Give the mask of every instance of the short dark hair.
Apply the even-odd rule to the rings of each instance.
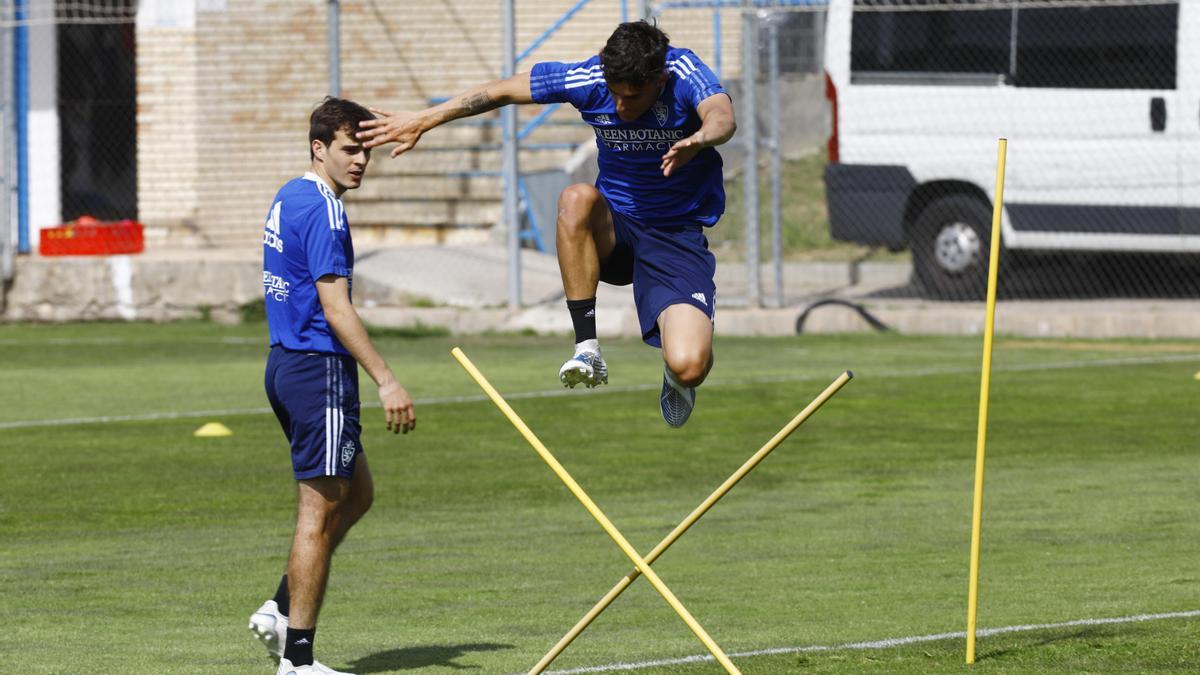
[[[606,81],[611,84],[621,83],[639,86],[658,78],[665,71],[665,61],[669,38],[662,30],[644,20],[621,23],[609,38],[600,54],[600,59]]]
[[[331,144],[338,130],[343,130],[352,137],[359,129],[359,122],[376,118],[371,112],[356,102],[331,96],[327,96],[318,107],[313,110],[310,117],[309,143],[310,147],[310,160],[314,157],[310,146],[313,140],[320,140],[326,147]]]

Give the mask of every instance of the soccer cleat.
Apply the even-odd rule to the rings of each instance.
[[[266,648],[271,659],[275,662],[279,662],[283,654],[286,637],[288,618],[279,612],[277,603],[273,600],[268,600],[255,612],[250,616],[248,628],[252,633]]]
[[[677,428],[683,426],[687,421],[694,408],[696,395],[695,387],[685,387],[677,383],[665,365],[662,389],[660,395],[660,408],[663,418],[670,427]]]
[[[281,659],[276,675],[352,675],[354,674],[334,670],[326,666],[315,660],[311,665],[294,666],[286,659]]]
[[[598,351],[583,351],[575,355],[564,363],[559,372],[559,380],[567,387],[574,388],[576,384],[582,383],[589,388],[608,383],[607,368],[604,359]]]

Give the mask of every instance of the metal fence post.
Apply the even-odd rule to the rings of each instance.
[[[759,259],[760,253],[758,214],[759,210],[758,187],[758,146],[756,77],[758,68],[757,39],[757,17],[751,0],[743,0],[742,19],[742,41],[743,61],[742,65],[743,107],[739,125],[746,153],[744,172],[744,204],[746,261],[747,305],[751,307],[760,306],[761,300]]]
[[[768,23],[769,49],[768,88],[769,96],[771,171],[772,247],[772,257],[774,276],[775,306],[784,307],[784,297],[782,251],[783,247],[781,213],[781,110],[779,84],[780,63],[779,56],[778,23],[773,15]]]
[[[506,224],[509,261],[509,308],[514,309],[521,307],[521,275],[518,198],[517,120],[515,106],[509,105],[502,108],[503,144],[502,170],[503,178],[503,220]],[[503,19],[503,51],[502,78],[508,78],[514,74],[516,64],[514,0],[501,0]]]
[[[342,88],[341,84],[340,33],[340,15],[339,0],[328,0],[327,9],[327,40],[329,71],[329,96],[340,97]]]

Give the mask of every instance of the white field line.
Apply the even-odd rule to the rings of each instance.
[[[50,345],[57,347],[78,347],[96,345],[264,345],[263,352],[267,352],[262,337],[242,337],[230,335],[222,337],[185,337],[179,340],[132,340],[127,337],[47,337],[43,340],[0,340],[0,347],[39,347]]]
[[[0,430],[137,421],[150,421],[265,414],[272,412],[269,407],[244,408],[148,413],[91,417],[61,418],[0,422]],[[994,366],[992,371],[1011,372],[1075,369],[1192,362],[1200,361],[1200,353],[1194,354],[1152,356]],[[711,380],[703,384],[705,388],[759,384],[804,382],[822,380],[824,376],[804,375],[777,375],[771,376]],[[857,372],[858,377],[891,378],[910,378],[943,375],[977,374],[980,368],[932,368],[903,371]],[[415,400],[416,405],[439,405],[484,402],[488,400],[484,394],[424,398]],[[507,400],[533,399],[575,395],[582,393],[564,388],[504,394]],[[646,383],[635,385],[598,387],[587,394],[615,394],[659,390],[661,383]],[[378,402],[363,401],[362,408],[379,408]]]
[[[173,345],[186,344],[217,344],[238,345],[255,344],[264,345],[264,354],[266,350],[263,339],[259,337],[226,336],[222,337],[207,338],[195,337],[176,340],[145,340],[115,337],[86,337],[64,338],[26,339],[0,339],[0,346],[99,346],[145,344],[169,344]]]
[[[772,648],[728,654],[730,658],[744,658],[760,656],[850,650],[886,649],[914,644],[953,639],[966,639],[966,631],[944,633],[839,644]],[[983,637],[1011,633],[1075,627],[1133,623],[1160,620],[1200,617],[1200,610],[1154,614],[1145,614],[1113,618],[1083,619],[1058,623],[1026,624],[976,630],[977,637]],[[715,661],[712,655],[694,655],[685,657],[637,662],[612,664],[563,670],[546,671],[547,675],[569,675],[579,673],[588,673],[638,670],[662,666],[681,665]]]

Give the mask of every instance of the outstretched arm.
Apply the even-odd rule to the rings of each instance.
[[[670,176],[675,170],[688,162],[703,148],[720,145],[731,139],[736,129],[736,125],[733,106],[730,97],[724,93],[717,93],[703,100],[697,107],[697,112],[702,121],[701,128],[690,136],[675,143],[662,158],[661,168],[665,176]]]
[[[399,145],[391,151],[391,156],[395,157],[414,147],[423,133],[455,119],[481,114],[509,104],[533,104],[529,73],[520,73],[508,78],[492,81],[472,88],[440,104],[418,112],[405,112],[391,113],[371,108],[380,118],[360,123],[363,130],[357,133],[358,139],[365,141],[364,147],[371,148],[393,142]]]

